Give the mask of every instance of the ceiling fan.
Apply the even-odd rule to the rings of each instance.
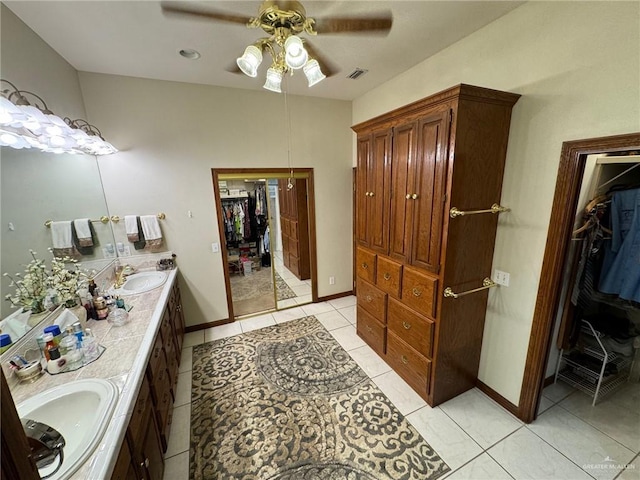
[[[313,47],[307,38],[302,38],[300,34],[311,36],[331,34],[379,34],[386,35],[390,30],[393,22],[391,12],[387,11],[370,16],[313,18],[308,16],[300,1],[279,1],[264,0],[260,5],[257,16],[253,17],[208,9],[201,6],[188,6],[183,3],[169,2],[161,2],[163,14],[205,18],[214,21],[243,24],[248,28],[260,28],[269,36],[261,38],[246,48],[243,55],[236,60],[237,68],[232,70],[237,73],[242,72],[251,77],[256,77],[258,68],[263,60],[263,53],[267,52],[272,59],[264,88],[280,93],[283,75],[302,68],[310,87],[329,76],[335,75],[339,71]]]

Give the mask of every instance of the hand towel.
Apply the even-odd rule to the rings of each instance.
[[[141,224],[146,243],[145,249],[156,249],[162,245],[162,234],[158,220],[157,215],[142,215],[140,219]]]
[[[94,244],[93,238],[90,226],[90,219],[86,218],[82,218],[80,219],[75,219],[73,222],[73,227],[75,228],[75,232],[78,239],[78,243],[80,247],[92,247]]]
[[[73,244],[72,225],[72,221],[53,221],[51,224],[51,229],[53,249],[54,256],[58,257],[62,257],[66,256],[75,257],[78,253]]]
[[[125,228],[127,237],[130,242],[134,243],[140,240],[137,216],[133,215],[125,215]]]
[[[145,249],[146,245],[146,241],[144,237],[144,234],[141,222],[139,216],[135,216],[138,230],[139,237],[139,241],[134,242],[134,246],[135,250],[141,250]]]

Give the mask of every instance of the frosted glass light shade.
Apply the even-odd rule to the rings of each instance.
[[[327,77],[322,73],[319,64],[316,59],[310,59],[306,64],[303,70],[308,81],[308,86],[311,87]]]
[[[267,72],[266,81],[263,88],[274,92],[281,93],[281,84],[283,77],[283,73],[281,70],[271,67]]]
[[[302,40],[296,36],[289,36],[284,43],[285,55],[285,62],[287,66],[293,69],[299,69],[304,67],[308,59],[308,54],[305,48],[304,48]]]
[[[24,112],[22,112],[18,106],[14,105],[11,101],[4,97],[0,97],[0,125],[7,125],[14,124],[14,126],[21,126],[21,122],[19,125],[15,123],[23,121],[21,120],[26,120],[27,116]]]
[[[241,70],[244,73],[248,76],[253,77],[257,77],[257,70],[262,61],[262,53],[260,49],[254,45],[249,45],[245,50],[243,55],[236,60],[237,65]]]

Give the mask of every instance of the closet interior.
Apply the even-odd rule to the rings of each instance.
[[[547,377],[553,375],[555,382],[563,382],[593,397],[592,406],[630,381],[638,381],[640,374],[640,195],[640,151],[611,155],[592,155],[588,157],[579,198],[575,224],[565,269],[563,285],[555,328],[556,342],[551,348],[547,369]]]

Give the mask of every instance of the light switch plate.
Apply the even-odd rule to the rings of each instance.
[[[499,270],[496,269],[494,272],[493,280],[498,284],[503,286],[508,287],[510,282],[510,274],[506,272]]]

